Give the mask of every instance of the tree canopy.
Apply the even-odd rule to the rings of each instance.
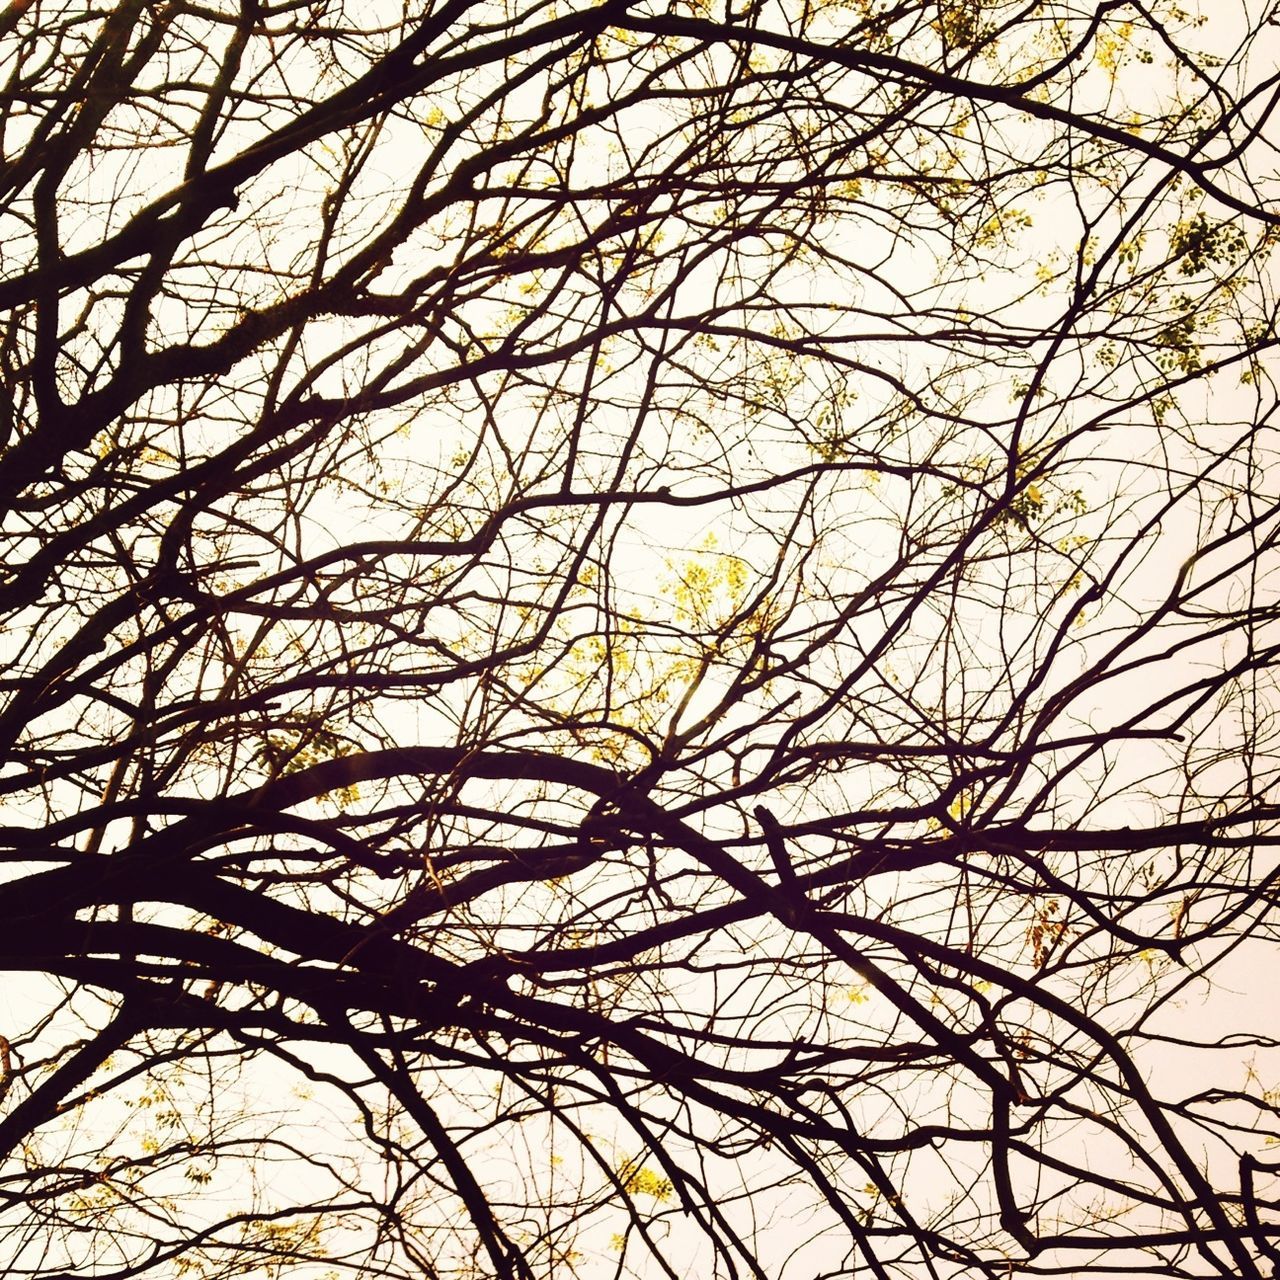
[[[0,961],[0,1267],[15,1278],[266,1277],[1002,1280],[1030,1276],[1271,1277],[1280,1261],[1280,1065],[1275,981],[1280,753],[1276,333],[1278,18],[1255,0],[719,0],[120,0],[114,6],[11,0],[0,19]]]

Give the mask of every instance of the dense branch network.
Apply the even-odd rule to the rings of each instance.
[[[1280,1050],[1257,994],[1277,937],[1276,288],[1276,23],[1257,5],[830,0],[754,4],[257,0],[64,6],[15,2],[0,17],[0,620],[0,958],[0,1259],[12,1276],[760,1277],[1271,1276],[1280,1264]]]

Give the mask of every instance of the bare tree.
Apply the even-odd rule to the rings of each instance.
[[[13,1277],[752,1277],[1271,1276],[1280,1260],[1280,1077],[1274,984],[1278,835],[1276,314],[1278,22],[1253,0],[1104,0],[839,0],[342,4],[341,0],[124,0],[113,7],[13,0],[0,18],[2,813],[0,899],[0,1260]]]

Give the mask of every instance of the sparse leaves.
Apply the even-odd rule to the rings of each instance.
[[[0,19],[0,644],[0,947],[7,969],[0,1040],[0,1268],[36,1280],[371,1276],[431,1280],[874,1275],[881,1280],[1005,1280],[1030,1274],[1264,1277],[1274,1268],[1278,1058],[1251,983],[1274,962],[1277,721],[1275,287],[1274,43],[1260,11],[973,0],[819,0],[731,9],[699,0],[599,5],[14,5]]]

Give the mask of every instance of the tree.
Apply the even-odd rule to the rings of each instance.
[[[994,0],[564,3],[121,0],[113,9],[12,0],[4,15],[0,206],[3,792],[0,1258],[11,1276],[965,1277],[1273,1274],[1280,1259],[1280,1075],[1270,974],[1277,923],[1276,323],[1275,24],[1258,5]]]

